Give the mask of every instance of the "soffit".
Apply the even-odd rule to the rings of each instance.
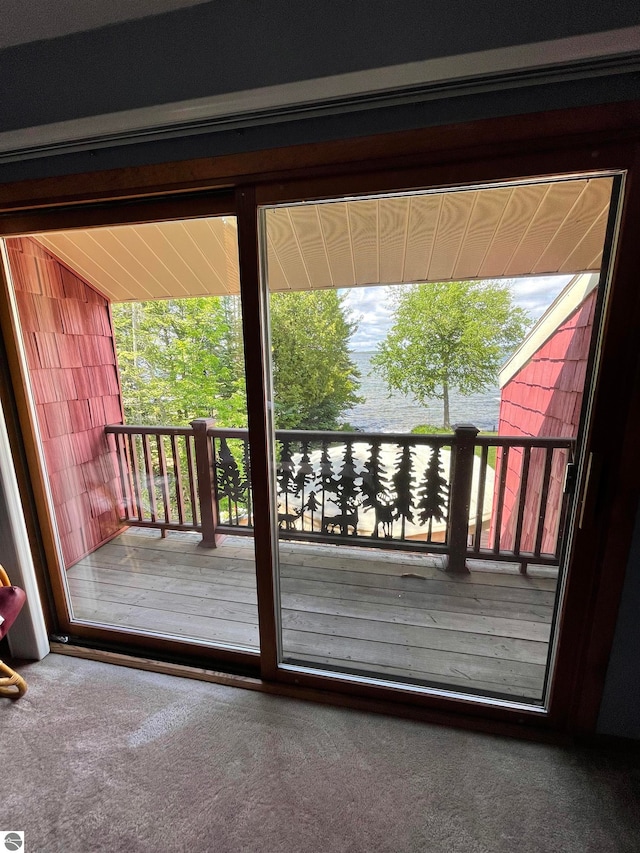
[[[266,211],[267,253],[270,290],[275,292],[410,282],[492,278],[594,272],[600,267],[613,179],[591,178],[376,199],[368,199],[273,208]],[[234,294],[239,292],[236,224],[233,217],[212,218],[50,233],[37,237],[43,245],[113,301],[122,301]]]
[[[112,301],[117,302],[234,294],[239,293],[237,234],[234,218],[222,217],[68,231],[41,235],[36,238],[56,256]]]

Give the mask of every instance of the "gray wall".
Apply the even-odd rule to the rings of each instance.
[[[300,0],[296,2],[218,0],[184,10],[0,51],[0,131],[291,82],[445,56],[598,32],[640,24],[637,0],[566,2],[539,0],[535,3],[500,0],[470,3],[466,0],[408,0],[392,3],[387,0]],[[640,96],[640,77],[637,73],[615,74],[552,84],[474,93],[425,102],[211,133],[164,141],[108,148],[0,165],[0,182],[266,148],[542,110],[626,100]],[[640,737],[640,619],[640,536],[637,532],[629,566],[600,721],[601,732]]]
[[[0,107],[0,130],[207,96],[440,57],[614,29],[639,24],[638,6],[633,0],[604,3],[539,0],[535,3],[476,0],[397,0],[332,0],[279,0],[218,0],[175,12],[36,43],[8,48],[0,54],[0,79],[4,82]]]
[[[636,0],[611,2],[544,0],[529,4],[519,0],[397,0],[250,0],[218,0],[150,18],[125,22],[82,33],[0,50],[0,132],[4,131],[252,89],[413,62],[601,32],[640,24]],[[97,150],[86,153],[0,165],[0,181],[198,157],[428,126],[464,120],[634,98],[640,90],[640,74],[625,74],[477,94],[381,109],[211,133],[167,142]]]

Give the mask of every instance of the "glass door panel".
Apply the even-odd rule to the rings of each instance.
[[[12,285],[56,537],[71,632],[81,634],[85,625],[197,644],[258,651],[258,631],[248,447],[236,222],[232,215],[50,233],[6,239],[5,259]]]
[[[270,303],[274,414],[282,664],[540,705],[544,702],[557,601],[572,521],[571,467],[579,457],[582,420],[603,296],[601,269],[614,177],[569,177],[499,185],[265,207],[261,212]]]

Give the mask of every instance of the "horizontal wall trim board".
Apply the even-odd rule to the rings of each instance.
[[[606,32],[433,59],[197,99],[87,117],[0,133],[0,163],[135,143],[346,113],[488,92],[640,71],[640,25]]]

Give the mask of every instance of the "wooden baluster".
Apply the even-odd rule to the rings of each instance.
[[[178,515],[178,520],[180,524],[185,524],[185,516],[184,495],[182,481],[182,475],[176,436],[172,435],[170,440],[175,483],[176,503]]]
[[[153,463],[151,457],[151,453],[149,436],[146,434],[142,436],[143,455],[144,463],[147,487],[149,497],[151,518],[152,522],[157,522],[157,511],[156,490]]]
[[[129,434],[129,446],[133,472],[134,495],[135,503],[135,508],[137,512],[137,519],[142,522],[144,519],[142,496],[142,492],[137,442],[134,434]]]
[[[193,436],[187,435],[185,438],[185,444],[188,474],[189,496],[194,527],[201,529],[199,518],[198,504],[196,490],[197,474],[195,462],[195,452],[193,448]]]
[[[134,467],[131,447],[130,436],[122,434],[120,437],[122,441],[124,457],[124,462],[126,467],[129,504],[129,519],[135,518],[136,514],[135,488],[134,479]]]
[[[508,473],[510,446],[506,444],[501,455],[499,488],[497,502],[494,537],[493,550],[494,554],[500,554],[501,532],[502,520],[504,509],[504,504],[507,478]]]
[[[524,453],[522,465],[519,497],[515,536],[513,549],[516,556],[520,556],[523,525],[527,495],[528,481],[530,464],[531,448],[527,446],[524,449]],[[527,562],[523,560],[520,564],[520,572],[526,575],[527,567]]]
[[[488,463],[488,455],[489,445],[483,445],[481,452],[480,473],[479,486],[477,498],[475,531],[474,536],[473,549],[476,554],[480,551],[481,545],[484,510],[484,504],[486,485],[486,478]]]
[[[131,519],[133,502],[129,487],[130,481],[129,465],[127,464],[125,436],[116,433],[113,437],[115,444],[115,450],[117,458],[124,513],[124,518],[121,520],[127,520]]]
[[[540,507],[538,517],[534,554],[537,558],[541,555],[541,551],[544,533],[544,523],[546,518],[548,494],[550,486],[554,447],[545,447],[545,463],[541,493],[540,500]]]
[[[566,449],[562,449],[558,452],[562,454],[563,464],[565,472],[565,480],[560,507],[557,531],[554,547],[553,557],[559,561],[560,557],[560,546],[563,540],[566,527],[570,499],[575,490],[576,480],[576,466],[573,460],[573,446]]]
[[[168,476],[166,456],[164,445],[163,436],[159,434],[156,437],[161,492],[164,509],[165,524],[169,524],[171,521],[170,495],[168,484]],[[166,538],[166,528],[163,528],[161,532],[162,538]]]

